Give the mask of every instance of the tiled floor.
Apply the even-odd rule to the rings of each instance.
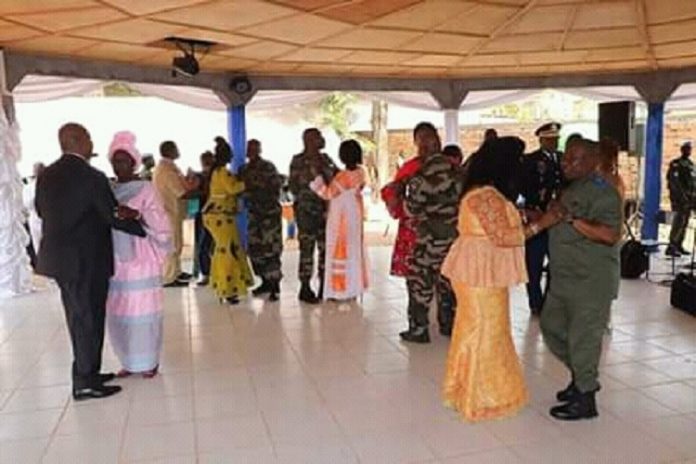
[[[74,404],[69,396],[70,349],[57,292],[51,289],[0,304],[0,464],[44,462],[49,463],[313,463],[633,463],[696,462],[696,320],[669,308],[669,289],[643,280],[624,282],[613,313],[613,333],[607,340],[602,372],[601,415],[598,420],[570,424],[555,422],[546,415],[556,389],[566,385],[567,374],[542,345],[537,320],[528,318],[522,288],[513,292],[514,335],[532,394],[532,403],[516,418],[474,425],[464,424],[440,404],[439,391],[448,341],[436,334],[430,346],[402,345],[396,333],[404,327],[404,282],[387,276],[389,249],[372,248],[373,288],[361,303],[302,308],[295,300],[296,282],[289,276],[280,305],[251,298],[238,307],[219,306],[207,289],[167,290],[166,297],[165,338],[161,375],[153,380],[131,379],[122,382],[125,392],[107,400]],[[108,345],[105,350],[105,368],[115,370],[119,367]],[[286,255],[286,274],[294,277],[295,253]]]

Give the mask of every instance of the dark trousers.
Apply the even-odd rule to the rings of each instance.
[[[675,214],[672,222],[669,241],[671,246],[679,250],[683,247],[683,243],[690,218],[692,208],[688,205],[677,204],[673,203],[672,206],[672,210]]]
[[[24,227],[26,231],[29,236],[29,243],[26,248],[26,251],[29,257],[32,269],[36,269],[37,260],[36,249],[35,247],[40,244],[34,244],[31,238],[30,229],[28,223],[24,223]]]
[[[101,368],[102,354],[105,326],[105,309],[109,280],[108,276],[98,276],[86,274],[82,280],[72,281],[64,281],[59,278],[57,282],[61,291],[61,296],[71,340],[73,352],[72,379],[74,388],[85,388],[99,385],[97,378]]]
[[[542,309],[545,297],[546,290],[548,287],[548,277],[545,288],[542,292],[541,282],[545,260],[548,256],[548,235],[545,231],[526,241],[525,248],[525,257],[529,280],[527,284],[527,291],[530,310],[539,311]]]
[[[195,243],[194,260],[194,275],[199,273],[206,277],[210,275],[211,259],[213,244],[213,240],[212,236],[203,224],[202,214],[198,213],[195,217],[195,234],[194,239]]]

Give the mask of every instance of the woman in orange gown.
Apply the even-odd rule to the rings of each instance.
[[[521,366],[512,339],[509,309],[509,287],[527,282],[524,252],[525,238],[541,231],[554,223],[554,215],[550,212],[533,224],[524,226],[520,215],[514,204],[518,194],[516,175],[520,172],[519,165],[525,143],[514,137],[504,137],[486,144],[471,161],[463,198],[460,205],[458,229],[459,237],[451,248],[442,268],[442,273],[451,280],[456,295],[457,307],[443,390],[444,404],[458,411],[462,418],[471,422],[503,417],[514,414],[528,403],[528,394]]]

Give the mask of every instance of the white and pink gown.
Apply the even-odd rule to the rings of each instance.
[[[158,194],[149,181],[133,181],[125,183],[120,183],[113,186],[114,193],[119,203],[141,212],[143,225],[147,235],[142,238],[113,230],[115,261],[114,259],[114,274],[110,281],[107,303],[107,324],[111,344],[125,371],[134,373],[151,371],[158,367],[162,341],[163,314],[162,309],[163,296],[162,283],[163,266],[168,253],[172,250],[171,225]]]

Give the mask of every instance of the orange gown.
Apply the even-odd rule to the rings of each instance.
[[[456,295],[457,307],[443,388],[443,396],[445,405],[458,411],[463,419],[471,422],[511,416],[528,404],[528,394],[521,366],[512,339],[509,309],[509,287],[526,282],[527,278],[524,255],[524,235],[520,216],[514,205],[492,187],[481,187],[468,192],[460,203],[458,230],[459,237],[450,249],[441,271],[452,283]]]

